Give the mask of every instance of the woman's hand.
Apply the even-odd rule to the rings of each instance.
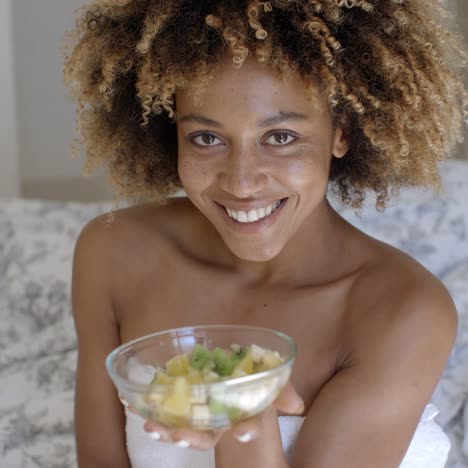
[[[166,442],[173,443],[180,447],[189,447],[202,450],[206,450],[214,448],[226,432],[229,432],[241,442],[248,442],[254,439],[258,436],[263,418],[265,413],[274,407],[281,412],[291,414],[301,414],[304,410],[304,403],[290,382],[289,382],[271,406],[258,415],[249,419],[219,430],[201,431],[185,428],[171,428],[148,421],[144,424],[144,430],[148,432],[149,436],[161,441]]]

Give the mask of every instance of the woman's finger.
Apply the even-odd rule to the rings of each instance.
[[[240,422],[235,425],[232,430],[232,434],[239,442],[246,443],[257,438],[260,432],[261,428],[261,420],[262,414],[254,417]]]
[[[205,450],[214,448],[221,438],[223,434],[228,429],[214,431],[214,430],[201,431],[184,428],[173,429],[171,436],[174,443],[181,446],[189,446],[196,449]]]
[[[196,449],[205,450],[214,448],[222,436],[229,428],[229,427],[218,430],[200,431],[187,428],[169,428],[152,422],[148,420],[144,425],[144,430],[148,432],[149,436],[161,441],[173,443],[178,446],[184,448],[190,447]]]
[[[159,440],[165,442],[172,442],[172,438],[171,436],[170,429],[160,425],[156,424],[149,420],[144,423],[143,429],[148,432],[148,436],[156,440]]]
[[[292,384],[289,380],[287,384],[284,388],[274,403],[277,409],[285,413],[298,414],[302,414],[304,410],[304,402],[298,393],[297,393]]]

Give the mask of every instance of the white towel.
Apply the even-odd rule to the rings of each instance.
[[[144,419],[126,409],[127,420],[126,425],[126,437],[128,454],[133,468],[215,468],[214,450],[202,451],[190,448],[181,448],[169,443],[161,442],[150,438],[143,428]],[[449,439],[434,419],[438,412],[437,408],[430,403],[426,407],[400,468],[443,468],[447,460],[450,444]],[[278,418],[284,452],[288,460],[291,453],[299,431],[305,418],[296,416],[280,416]]]
[[[143,428],[144,419],[125,408],[126,416],[126,437],[127,451],[133,468],[215,468],[214,449],[203,451],[190,448],[181,448],[172,444],[151,439]],[[399,468],[444,468],[451,445],[448,437],[434,419],[439,412],[435,405],[427,404],[405,456]],[[295,442],[305,417],[293,416],[279,416],[278,419],[284,454],[289,461]],[[129,375],[133,380],[143,383],[149,383],[154,375],[154,366],[130,365]]]

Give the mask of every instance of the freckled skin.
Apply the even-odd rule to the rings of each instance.
[[[311,102],[305,98],[307,83],[297,76],[291,77],[285,82],[251,59],[246,62],[238,71],[228,62],[211,83],[202,105],[197,108],[189,94],[182,91],[176,94],[177,110],[179,118],[192,113],[197,113],[219,122],[219,127],[204,127],[198,122],[182,122],[178,125],[179,165],[179,174],[187,194],[192,202],[213,224],[232,253],[245,261],[266,262],[277,256],[300,229],[307,229],[304,223],[314,225],[319,222],[325,207],[325,194],[332,155],[343,157],[348,149],[341,130],[333,128],[330,114],[324,102]],[[288,196],[288,203],[281,222],[274,225],[272,229],[247,238],[228,229],[220,218],[212,200],[227,203],[233,200],[265,200],[265,204]],[[306,116],[303,120],[287,120],[273,127],[259,128],[256,123],[281,111],[286,112],[291,110]],[[215,144],[210,147],[199,148],[189,139],[202,130],[210,131],[215,137]],[[290,131],[298,138],[282,147],[270,144],[274,138],[272,131]]]

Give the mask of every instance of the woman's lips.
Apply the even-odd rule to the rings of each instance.
[[[224,206],[216,202],[215,203],[223,218],[228,225],[233,229],[239,232],[246,233],[252,233],[263,230],[272,225],[282,212],[284,207],[288,203],[288,198],[284,198],[280,200],[280,204],[271,214],[264,217],[256,221],[248,222],[240,222],[233,218],[229,216]]]

